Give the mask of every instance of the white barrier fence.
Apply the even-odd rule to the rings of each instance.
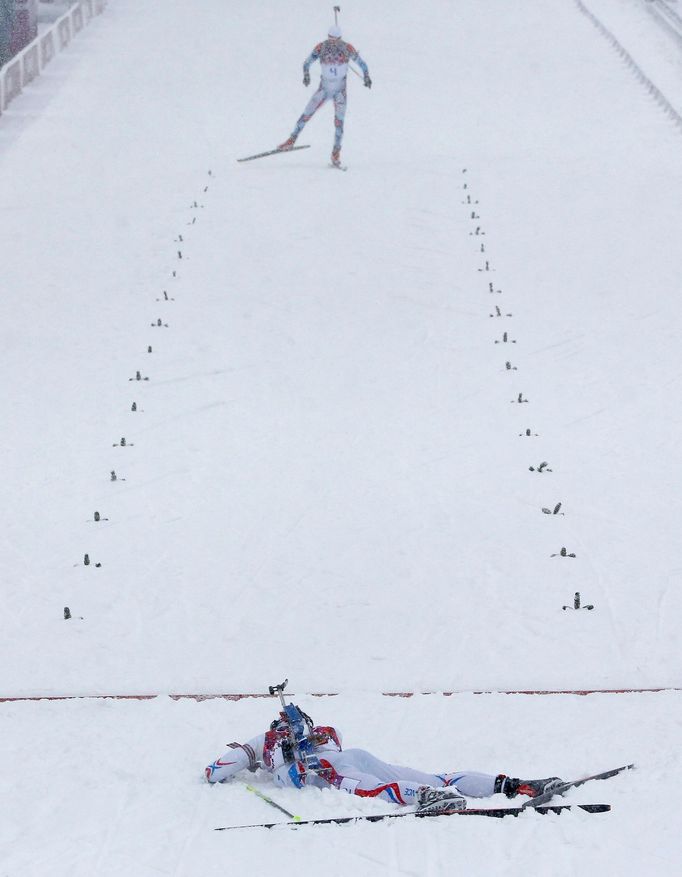
[[[70,9],[62,16],[44,33],[40,35],[0,69],[0,115],[21,92],[25,86],[39,76],[43,69],[57,53],[66,47],[77,33],[106,7],[108,0],[75,0]]]

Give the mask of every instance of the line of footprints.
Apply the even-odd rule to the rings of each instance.
[[[479,201],[473,197],[469,183],[467,168],[462,170],[463,178],[462,190],[464,197],[462,203],[467,209],[474,229],[468,235],[476,239],[477,249],[483,260],[483,264],[476,269],[478,273],[485,275],[487,289],[487,293],[497,297],[491,300],[493,309],[489,313],[489,317],[496,322],[500,320],[509,320],[514,314],[501,305],[501,301],[497,296],[503,295],[503,291],[490,276],[496,270],[492,267],[487,251],[485,237],[486,233],[483,229],[479,212]],[[517,345],[517,340],[503,322],[502,331],[494,340],[494,344],[512,350],[511,345]],[[544,475],[553,472],[547,460],[528,466],[528,471],[535,474]],[[572,606],[564,605],[563,610],[595,609],[593,604],[582,604],[580,592],[575,592]],[[561,502],[557,502],[550,508],[542,507],[541,512],[546,515],[564,516]],[[560,550],[550,555],[553,558],[576,558],[576,553],[568,551],[564,546]],[[520,391],[510,400],[511,404],[525,405],[531,401]],[[519,372],[510,358],[505,361],[505,372]],[[524,432],[519,433],[519,437],[538,437],[538,433],[527,427]]]
[[[128,381],[134,383],[150,382],[150,378],[143,369],[137,369],[133,376],[128,377]],[[184,237],[179,233],[174,242],[178,246],[176,250],[176,259],[180,261],[186,258],[183,252]],[[160,296],[154,300],[164,306],[175,301],[175,297],[169,294],[168,289],[163,289]],[[134,447],[135,443],[123,436],[113,443],[111,447],[124,449]],[[101,568],[102,564],[91,560],[90,554],[85,552],[82,563],[75,564],[74,566]],[[169,328],[169,324],[163,317],[158,317],[150,323],[150,329],[164,329]],[[76,616],[72,614],[70,607],[66,606],[63,609],[63,616],[64,620],[75,618],[82,621],[84,616]],[[95,511],[91,521],[95,523],[108,522],[109,518],[102,515],[99,511]],[[109,476],[109,482],[125,481],[127,479],[118,474],[116,470],[112,469]],[[130,409],[131,413],[141,413],[145,410],[140,407],[136,401],[132,401]],[[195,211],[203,209],[204,205],[195,199],[189,207],[190,210]],[[178,279],[177,267],[170,272],[170,283]],[[186,224],[191,227],[198,221],[196,212]],[[147,344],[146,354],[152,354],[153,350],[152,344]],[[206,184],[203,188],[203,193],[207,193],[210,185]],[[213,173],[209,169],[208,176],[212,179]]]

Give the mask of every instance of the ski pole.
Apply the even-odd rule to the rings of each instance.
[[[306,769],[308,767],[310,760],[316,761],[319,768],[319,763],[318,759],[311,759],[309,748],[307,745],[301,748],[291,721],[291,710],[295,710],[298,714],[297,718],[303,720],[304,714],[302,714],[299,708],[294,705],[287,705],[284,699],[284,690],[288,683],[288,678],[282,683],[267,688],[271,696],[279,696],[282,707],[282,712],[281,714],[286,722],[288,734],[288,739],[290,747],[290,757],[285,760],[302,761]],[[309,717],[305,717],[310,726]]]
[[[289,739],[292,755],[296,761],[299,755],[297,743],[294,731],[289,720],[286,703],[284,699],[284,690],[288,683],[288,678],[281,684],[268,687],[269,694],[272,696],[278,695],[282,706],[282,715],[286,717]]]
[[[335,24],[338,28],[338,14],[341,11],[340,6],[335,5],[333,7],[335,18]],[[357,77],[362,79],[363,77],[353,66],[349,64],[349,68]]]
[[[245,786],[247,790],[253,793],[258,797],[287,816],[293,819],[295,823],[301,821],[301,817],[290,812],[278,804],[264,793],[257,789],[247,783]]]

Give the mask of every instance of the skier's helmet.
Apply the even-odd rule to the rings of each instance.
[[[340,39],[342,35],[341,29],[336,25],[331,25],[328,31],[328,37],[331,39]]]

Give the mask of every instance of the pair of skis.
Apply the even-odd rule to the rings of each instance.
[[[524,811],[522,807],[510,808],[469,808],[445,814],[420,814],[412,811],[372,815],[317,819],[282,822],[220,827],[213,830],[220,831],[253,828],[263,828],[296,827],[308,825],[337,824],[342,824],[364,822],[374,822],[405,817],[431,818],[435,815],[481,816],[499,818],[506,816],[518,817]],[[536,808],[538,813],[545,814],[550,812],[560,814],[566,810],[580,809],[589,813],[609,812],[612,807],[608,804],[586,804],[584,805],[565,805],[543,806]]]
[[[310,148],[309,145],[301,145],[284,148],[286,149],[278,148],[242,158],[236,160],[239,162],[247,162],[276,154],[292,152],[292,151]],[[340,170],[345,171],[347,170],[347,166],[337,163],[331,163],[330,167]]]
[[[496,818],[508,816],[518,817],[527,810],[533,810],[542,814],[552,813],[561,814],[566,811],[579,810],[589,813],[601,813],[610,811],[611,804],[552,805],[547,803],[555,796],[563,794],[570,789],[578,787],[590,781],[607,779],[627,770],[634,768],[634,763],[565,783],[530,800],[520,807],[469,808],[462,810],[456,810],[446,814],[421,814],[413,810],[373,815],[303,820],[296,816],[292,822],[265,823],[237,826],[226,826],[214,829],[218,831],[252,828],[296,827],[308,825],[343,824],[363,822],[374,822],[405,817],[428,818],[435,815],[470,816],[482,816]]]

